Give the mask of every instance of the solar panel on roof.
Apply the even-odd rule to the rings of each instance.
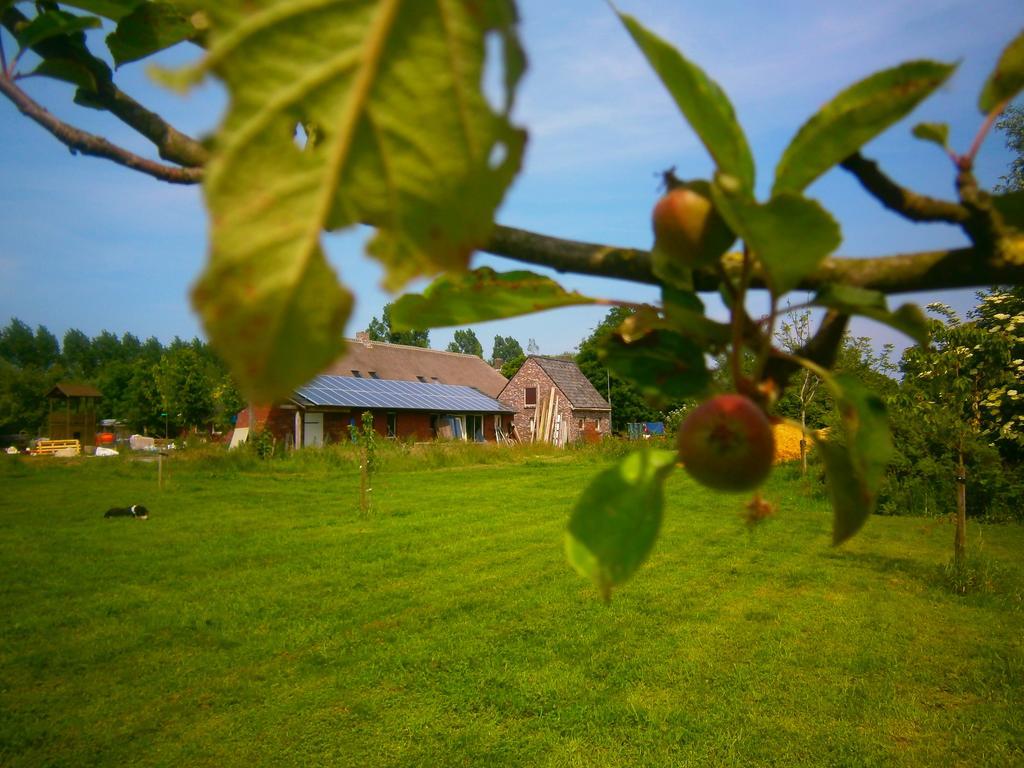
[[[296,390],[294,394],[313,406],[324,406],[453,412],[480,412],[485,413],[514,412],[514,408],[488,397],[472,387],[452,385],[378,379],[371,379],[326,375],[321,375]]]

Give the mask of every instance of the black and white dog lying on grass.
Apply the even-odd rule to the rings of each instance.
[[[112,508],[107,511],[104,516],[105,518],[120,517],[130,517],[138,519],[148,519],[148,509],[141,505],[133,505],[128,508]]]

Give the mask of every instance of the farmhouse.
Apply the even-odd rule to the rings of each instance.
[[[525,442],[549,442],[561,446],[581,440],[596,441],[611,431],[611,406],[598,392],[573,361],[550,357],[530,356],[498,396],[498,400],[514,409],[514,436]]]
[[[514,408],[494,398],[505,387],[506,379],[477,356],[372,341],[362,332],[349,341],[346,354],[310,382],[294,391],[288,399],[271,407],[251,408],[256,428],[267,428],[278,439],[297,447],[349,440],[349,425],[361,425],[362,412],[372,412],[375,429],[380,435],[395,439],[424,440],[443,438],[494,442],[509,431]],[[247,438],[250,408],[239,413],[232,445]]]

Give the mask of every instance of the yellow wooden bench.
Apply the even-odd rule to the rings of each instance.
[[[72,450],[74,455],[79,455],[81,452],[81,444],[79,440],[75,439],[68,440],[43,440],[30,450],[30,455],[54,455],[59,452],[63,455],[70,454]]]

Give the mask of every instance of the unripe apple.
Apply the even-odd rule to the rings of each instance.
[[[762,410],[747,397],[736,394],[722,394],[709,399],[690,413],[681,425],[677,439],[679,456],[687,472],[698,482],[713,489],[727,491],[744,491],[756,488],[764,481],[771,469],[775,452],[774,434],[770,423]]]
[[[735,236],[712,204],[708,183],[697,181],[673,188],[660,198],[653,209],[652,220],[655,237],[655,248],[684,267],[691,268],[714,265],[734,241]]]

